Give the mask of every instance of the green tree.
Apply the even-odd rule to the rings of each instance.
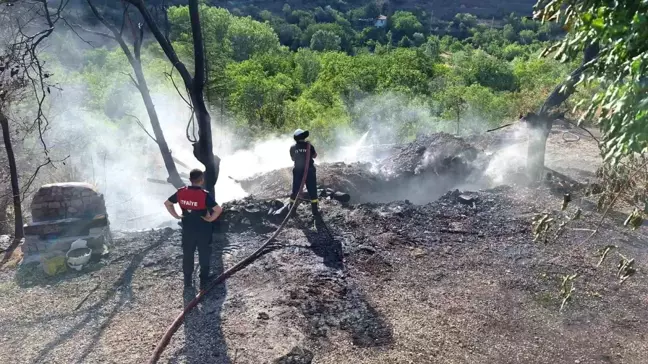
[[[512,91],[518,88],[517,83],[512,69],[508,63],[502,60],[496,58],[480,50],[470,52],[462,52],[456,53],[453,57],[453,62],[456,71],[465,81],[468,85],[475,83],[491,88],[498,91]]]
[[[309,12],[302,10],[295,10],[286,20],[292,24],[297,24],[302,30],[307,29],[310,25],[315,24],[315,19],[313,15]]]
[[[480,85],[474,84],[464,89],[464,99],[469,110],[476,120],[482,121],[481,132],[490,125],[496,125],[508,117],[512,116],[510,97],[509,93],[497,93],[490,89]]]
[[[468,107],[465,95],[467,90],[465,86],[458,84],[450,84],[441,95],[440,99],[441,105],[444,111],[442,116],[454,120],[456,123],[456,133],[460,134],[460,127],[461,119]]]
[[[419,46],[423,45],[425,43],[426,39],[424,34],[417,32],[416,34],[415,32],[412,38],[413,44],[418,47]]]
[[[336,21],[336,18],[333,12],[325,10],[321,7],[317,7],[314,12],[313,15],[315,19],[316,22],[321,23],[332,23]],[[330,7],[326,7],[329,8],[330,10]]]
[[[334,33],[329,31],[323,30],[319,30],[314,33],[311,39],[310,48],[316,51],[340,51],[341,38]]]
[[[316,53],[309,49],[299,49],[294,56],[295,71],[296,79],[307,86],[309,86],[317,80],[321,69],[320,61]]]
[[[441,44],[440,39],[436,36],[429,36],[425,44],[421,47],[425,55],[433,61],[437,61],[441,53]]]
[[[383,43],[387,42],[387,37],[384,28],[379,28],[372,26],[366,27],[357,35],[358,43],[367,45],[371,43],[375,44],[376,42]]]
[[[526,49],[522,46],[518,44],[514,43],[515,44],[510,44],[503,48],[502,53],[502,58],[506,59],[508,61],[512,61],[516,58],[521,57],[526,55],[527,53]]]
[[[376,2],[377,1],[372,1],[363,7],[364,14],[363,15],[364,18],[373,19],[377,18],[380,14],[381,16],[381,11]]]
[[[460,13],[455,15],[453,22],[458,25],[462,25],[466,28],[475,28],[477,25],[477,17],[474,15],[466,13]]]
[[[412,46],[414,44],[410,38],[406,36],[405,36],[399,41],[398,46],[402,48],[408,48]]]
[[[604,150],[607,161],[615,161],[634,152],[644,153],[648,152],[648,102],[647,96],[648,84],[645,76],[648,70],[648,5],[645,1],[623,0],[612,3],[600,0],[587,1],[581,0],[567,1],[558,0],[546,3],[541,1],[536,15],[546,21],[555,19],[569,30],[567,36],[553,48],[557,50],[556,56],[560,59],[578,59],[581,53],[586,53],[595,47],[598,55],[583,66],[583,79],[587,82],[600,82],[602,87],[589,104],[584,117],[598,120],[604,135]]]
[[[505,24],[502,31],[502,36],[507,40],[510,42],[514,42],[518,40],[518,35],[514,27],[510,24]]]
[[[397,48],[383,55],[379,65],[379,73],[378,90],[392,90],[401,92],[412,95],[429,95],[429,81],[435,74],[435,69],[432,60],[425,56],[425,54],[417,49]]]
[[[299,46],[299,44],[302,33],[301,29],[297,25],[284,23],[277,26],[275,30],[278,35],[279,40],[281,44],[289,47],[293,50],[296,50]]]
[[[349,43],[344,29],[338,24],[334,23],[320,23],[316,24],[312,24],[303,32],[301,42],[302,47],[310,47],[311,42],[313,35],[317,32],[321,30],[325,31],[330,32],[338,36],[342,42]]]
[[[270,22],[274,19],[274,15],[269,11],[268,10],[264,10],[259,13],[259,18],[265,22]]]
[[[234,60],[239,61],[246,60],[256,54],[261,54],[279,49],[279,40],[277,35],[271,27],[267,24],[258,22],[248,17],[244,18],[234,17],[233,18],[227,32],[227,37],[231,43],[232,51],[232,56]]]
[[[536,33],[532,30],[526,29],[519,32],[519,38],[521,43],[524,44],[531,44],[536,37]]]
[[[391,26],[390,27],[396,34],[397,38],[395,39],[399,39],[405,36],[412,37],[414,33],[423,31],[423,27],[419,20],[413,13],[405,11],[397,11],[390,19]]]
[[[282,8],[282,13],[287,17],[291,14],[292,10],[291,6],[287,3],[285,3]]]
[[[244,124],[256,128],[272,129],[281,128],[284,123],[284,105],[294,92],[295,86],[291,77],[282,73],[273,74],[264,70],[263,63],[270,64],[271,58],[261,61],[257,58],[239,63],[233,63],[229,65],[226,71],[233,85],[229,98],[229,106],[231,111],[242,120]]]

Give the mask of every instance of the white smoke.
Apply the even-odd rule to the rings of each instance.
[[[62,77],[60,92],[54,92],[51,97],[51,123],[47,138],[53,158],[70,157],[65,168],[49,169],[37,183],[75,181],[87,181],[95,184],[104,195],[112,224],[118,228],[150,228],[168,221],[169,217],[162,202],[175,191],[171,185],[152,182],[148,179],[164,181],[167,176],[157,144],[134,122],[137,118],[152,135],[149,119],[140,96],[136,89],[124,77],[124,84],[114,88],[116,94],[110,96],[110,115],[116,110],[134,115],[112,121],[101,112],[93,111],[84,104],[89,86],[78,79],[69,80]],[[335,142],[328,145],[315,145],[319,155],[318,162],[369,162],[375,165],[396,142],[414,138],[418,133],[427,134],[440,131],[453,132],[455,125],[435,117],[429,105],[413,102],[406,97],[395,94],[368,96],[350,108],[354,128],[339,128]],[[252,143],[242,139],[240,131],[233,127],[234,123],[219,119],[220,112],[212,112],[213,124],[214,151],[221,159],[221,168],[216,190],[216,201],[221,203],[245,197],[246,193],[236,181],[291,165],[288,150],[293,141],[290,135],[267,135]],[[167,143],[174,157],[188,166],[176,165],[180,172],[188,173],[190,168],[203,168],[194,157],[187,133],[191,137],[198,131],[189,123],[190,109],[172,87],[164,88],[158,86],[151,92]],[[490,173],[500,173],[507,164],[505,154],[497,156]],[[169,82],[160,74],[160,80],[149,80],[151,84],[165,85]],[[72,46],[62,48],[72,52]]]
[[[527,150],[528,130],[524,124],[520,124],[510,128],[507,133],[500,133],[504,139],[500,141],[500,143],[495,150],[485,151],[492,155],[487,168],[484,175],[491,181],[488,187],[492,187],[505,184],[515,179],[511,176],[526,166],[527,158]]]

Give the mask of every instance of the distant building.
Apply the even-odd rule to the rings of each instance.
[[[375,27],[382,28],[386,26],[387,24],[387,17],[383,15],[381,15],[377,17],[375,21]]]

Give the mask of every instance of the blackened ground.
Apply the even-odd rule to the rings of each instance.
[[[550,184],[534,187],[503,187],[471,193],[447,193],[434,202],[422,205],[403,202],[377,203],[344,206],[334,201],[322,200],[323,220],[312,222],[309,206],[303,206],[265,255],[206,296],[172,340],[161,363],[299,363],[495,363],[645,363],[648,352],[648,313],[645,309],[648,291],[645,281],[648,239],[644,229],[634,232],[622,227],[623,215],[611,212],[594,237],[588,239],[602,217],[592,209],[595,204],[564,181],[553,179]],[[81,272],[72,272],[56,278],[45,278],[39,272],[6,268],[0,272],[0,363],[144,363],[162,334],[192,296],[182,291],[180,232],[173,229],[115,234],[115,244],[108,259]],[[259,247],[278,225],[278,218],[267,214],[277,206],[273,200],[248,199],[227,205],[214,248],[214,274],[229,267]],[[548,212],[557,222],[549,233],[534,243],[531,225],[535,214]],[[635,261],[636,273],[620,284],[617,266],[622,256]],[[550,152],[548,162],[567,157],[569,150],[583,150],[590,147],[552,140],[552,148],[564,145],[563,153]],[[563,277],[575,274],[572,294],[561,312]],[[579,153],[562,171],[569,175],[584,157]],[[598,251],[609,245],[617,245],[599,265]],[[572,202],[564,212],[561,208],[564,192],[572,192]],[[555,239],[559,222],[566,222],[564,231]],[[583,210],[581,218],[572,220],[579,207]]]
[[[300,207],[297,218],[289,223],[277,242],[264,256],[207,296],[172,340],[161,363],[574,363],[644,363],[647,352],[648,316],[645,307],[648,291],[645,282],[647,236],[623,229],[613,213],[596,237],[586,240],[601,215],[586,209],[591,206],[574,192],[574,204],[561,212],[562,195],[554,195],[550,186],[533,188],[507,187],[467,194],[448,193],[432,204],[418,205],[402,202],[345,206],[333,201],[323,201],[323,220],[313,223],[308,206]],[[71,273],[56,279],[47,279],[34,272],[2,271],[0,288],[2,363],[143,363],[166,328],[188,300],[181,287],[179,231],[165,230],[118,235],[110,259],[86,273]],[[214,271],[234,264],[259,246],[277,223],[266,215],[267,202],[250,200],[227,206],[228,228],[217,236]],[[558,241],[533,242],[530,224],[535,213],[548,211],[558,219],[573,216],[579,204],[585,211],[581,220],[571,221]],[[618,253],[635,260],[638,272],[621,285],[617,276]],[[560,312],[562,276],[578,273],[571,299]],[[597,250],[611,243],[618,246],[598,268]],[[255,230],[248,228],[247,220],[266,227]]]

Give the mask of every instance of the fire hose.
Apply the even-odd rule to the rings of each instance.
[[[300,200],[296,199],[288,213],[275,232],[254,252],[220,275],[207,285],[206,289],[201,289],[194,299],[186,305],[184,309],[176,318],[168,328],[156,347],[148,362],[149,364],[153,364],[157,363],[161,355],[168,345],[172,337],[184,322],[185,317],[202,299],[210,290],[223,282],[237,272],[260,257],[268,245],[277,237],[296,210]],[[305,184],[310,163],[310,154],[311,150],[309,142],[307,144],[304,172],[300,184],[299,190],[300,194]]]

